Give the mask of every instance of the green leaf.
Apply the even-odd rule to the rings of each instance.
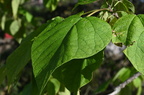
[[[123,0],[119,1],[115,1],[114,10],[117,11],[123,11],[129,13],[135,13],[135,8],[133,4],[128,0]]]
[[[50,76],[54,71],[56,68],[65,63],[73,59],[77,59],[84,58],[92,56],[100,51],[104,48],[105,48],[108,43],[110,42],[111,38],[111,30],[112,32],[110,25],[100,19],[99,19],[95,17],[90,17],[82,18],[76,15],[69,17],[49,31],[45,31],[40,34],[34,42],[32,48],[32,56],[33,68],[34,74],[36,78],[37,84],[40,90],[40,92],[41,94],[46,85]]]
[[[112,82],[111,78],[110,80],[106,81],[99,86],[94,93],[96,94],[101,93],[105,91],[106,91],[106,90],[111,82]]]
[[[21,91],[19,95],[31,95],[31,93],[30,93],[32,89],[32,83],[27,84],[24,88],[23,91]]]
[[[28,37],[27,37],[23,43],[9,56],[6,63],[6,68],[8,69],[6,69],[9,82],[9,84],[13,82],[16,77],[21,71],[24,67],[30,60],[31,59],[31,55],[30,52],[31,54],[31,49],[32,41],[31,41],[36,33],[34,35],[34,33],[32,34]],[[41,32],[41,30],[42,28],[37,31],[37,32]]]
[[[122,11],[129,12],[129,11],[127,7],[124,3],[125,2],[118,1],[116,4],[116,6],[114,6],[114,10],[117,11]]]
[[[12,6],[12,10],[14,19],[15,18],[17,18],[17,14],[19,5],[20,4],[20,0],[12,0],[12,4],[11,2]]]
[[[26,11],[25,15],[28,22],[31,22],[33,17],[31,13],[27,12]]]
[[[141,95],[142,93],[142,86],[140,87],[138,87],[137,95]]]
[[[36,84],[36,82],[33,75],[32,74],[31,81],[31,82],[24,87],[22,91],[21,91],[19,95],[39,95],[38,92],[38,88]]]
[[[57,5],[59,1],[60,0],[44,0],[44,4],[50,11],[54,11],[57,7]]]
[[[1,19],[1,26],[2,30],[5,30],[6,16],[6,14],[4,14]]]
[[[93,2],[97,0],[78,0],[78,4],[81,5],[88,4]]]
[[[120,17],[128,15],[128,13],[123,11],[117,11],[118,16]]]
[[[144,45],[143,47],[144,39],[144,15],[137,15],[139,16],[133,15],[128,15],[126,16],[125,16],[118,20],[114,26],[114,31],[113,42],[116,43],[123,43],[128,46],[124,52],[125,54],[131,62],[136,69],[137,70],[143,74],[144,74],[143,64],[144,52]]]
[[[123,0],[123,2],[129,10],[129,12],[135,13],[135,8],[133,4],[128,0]]]
[[[60,88],[60,83],[57,79],[53,78],[51,78],[48,83],[46,89],[47,89],[48,95],[56,95],[58,92]]]
[[[127,86],[125,88],[121,89],[120,93],[117,95],[133,95],[132,90],[133,89]]]
[[[133,80],[133,85],[137,88],[142,86],[142,80],[139,78],[137,78]]]
[[[123,82],[133,75],[134,73],[135,75],[136,71],[134,68],[122,68],[122,70],[121,68],[119,72],[118,70],[118,72],[113,79],[113,81],[120,80]]]
[[[103,52],[101,52],[91,57],[84,59],[77,59],[69,61],[68,63],[61,66],[54,71],[53,76],[54,77],[56,78],[67,87],[68,90],[72,92],[77,92],[79,88],[83,86],[89,82],[91,81],[92,76],[92,72],[101,65],[103,56]]]
[[[141,36],[138,36],[138,40],[136,41],[135,42],[132,46],[127,47],[126,51],[125,49],[124,52],[124,53],[128,58],[136,69],[137,70],[141,73],[144,74],[144,70],[143,65],[144,67],[144,60],[143,62],[144,56],[144,44],[143,46],[144,40],[144,32],[139,35]]]
[[[17,19],[19,20],[15,20],[11,23],[10,27],[10,31],[12,35],[15,35],[19,30],[21,26],[21,19]]]
[[[23,40],[21,44],[8,58],[6,62],[6,69],[8,80],[8,84],[10,84],[15,80],[17,76],[22,70],[26,64],[30,61],[31,57],[31,48],[34,38],[35,37],[44,30],[45,31],[46,31],[54,27],[55,25],[61,21],[61,18],[56,18],[56,20],[50,21],[47,23],[43,25],[37,30],[29,35],[28,37]]]
[[[1,66],[3,67],[0,67],[0,76],[1,74],[0,79],[0,86],[4,80],[6,75],[6,71],[5,66]]]
[[[58,95],[71,95],[70,91],[68,89],[64,88],[64,90],[59,92]]]
[[[98,1],[96,0],[78,0],[78,3],[74,6],[73,10],[80,5],[90,4],[91,3],[95,1]]]
[[[144,30],[144,28],[142,22],[138,16],[134,15],[127,15],[125,16],[124,16],[117,20],[113,27],[113,35],[112,39],[113,43],[122,43],[126,45],[127,46],[131,45],[136,42],[139,38],[141,34]]]

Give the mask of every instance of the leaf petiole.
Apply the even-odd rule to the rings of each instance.
[[[101,11],[105,10],[110,11],[109,8],[104,8],[102,9],[97,9],[90,11],[87,12],[82,15],[84,15],[88,14],[87,17],[91,16],[96,13],[100,11]]]

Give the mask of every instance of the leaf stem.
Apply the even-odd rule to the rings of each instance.
[[[133,81],[133,80],[141,75],[142,74],[138,72],[138,73],[135,74],[124,82],[120,84],[120,85],[116,87],[112,93],[108,94],[109,95],[117,95],[121,90],[123,88],[128,84]]]
[[[88,14],[90,15],[87,15],[87,17],[91,16],[96,13],[100,11],[106,10],[110,11],[109,8],[105,8],[101,9],[97,9],[90,11],[87,12],[82,15]],[[90,13],[91,14],[89,14],[89,13]]]

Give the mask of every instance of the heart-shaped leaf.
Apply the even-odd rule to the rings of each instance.
[[[144,74],[144,64],[143,60],[144,56],[144,43],[143,45],[144,41],[144,15],[137,15],[139,16],[133,15],[129,15],[125,16],[120,19],[115,23],[114,28],[113,42],[116,43],[123,43],[128,46],[124,52],[125,54],[131,62],[136,69],[137,70],[143,74]]]
[[[73,59],[80,59],[89,57],[94,55],[106,47],[106,45],[110,42],[111,38],[111,30],[112,32],[110,25],[100,19],[99,19],[95,17],[88,17],[84,18],[77,16],[79,15],[75,15],[65,19],[65,20],[56,26],[52,29],[51,30],[42,32],[35,40],[32,46],[32,55],[33,69],[37,84],[40,90],[40,92],[41,94],[46,85],[50,76],[54,71],[56,68],[69,61]]]
[[[136,69],[137,70],[141,73],[144,74],[144,67],[143,69],[144,65],[144,60],[143,62],[144,56],[144,30],[143,33],[142,32],[138,38],[139,38],[136,42],[135,40],[135,44],[134,42],[133,45],[126,48],[128,49],[124,50],[125,55],[126,55]]]

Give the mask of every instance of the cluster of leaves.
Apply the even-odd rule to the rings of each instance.
[[[55,95],[60,89],[62,84],[71,92],[76,95],[79,88],[90,82],[92,77],[92,72],[100,66],[103,60],[103,53],[104,49],[111,41],[117,45],[122,44],[128,47],[124,50],[124,53],[131,62],[136,70],[144,74],[143,64],[144,50],[144,15],[134,15],[134,6],[130,1],[126,0],[106,0],[100,9],[91,11],[91,13],[86,17],[81,17],[84,13],[77,14],[66,18],[57,17],[52,19],[48,21],[36,30],[30,34],[22,40],[20,46],[7,58],[6,65],[0,68],[0,83],[4,80],[5,76],[7,76],[9,86],[13,83],[19,79],[19,75],[28,62],[32,60],[33,73],[34,77],[32,81],[21,94],[22,95],[27,91],[30,93],[28,95],[42,95],[43,93],[47,93],[50,95]],[[10,25],[11,34],[15,35],[19,32],[21,27],[19,26],[22,21],[17,17],[18,8],[21,3],[19,0],[14,0],[11,2],[12,6],[13,21]],[[123,81],[125,72],[129,72],[125,79],[131,75],[133,70],[124,68],[116,75],[113,81],[118,78]],[[44,0],[45,4],[51,10],[55,10],[58,0]],[[139,88],[138,95],[140,95],[141,91],[141,80],[140,78],[134,81],[135,87]],[[96,0],[79,0],[75,8],[80,5],[91,3]],[[25,11],[24,14],[28,22],[32,22],[32,15]],[[6,13],[2,18],[1,25],[2,29],[4,29],[5,24]],[[98,17],[90,16],[94,13],[100,11]],[[1,5],[5,5],[6,1],[1,1]]]
[[[37,26],[37,25],[33,23],[37,20],[33,19],[33,18],[32,14],[22,7],[21,5],[24,4],[24,0],[10,0],[12,1],[6,0],[1,0],[0,3],[0,8],[1,16],[0,14],[1,21],[0,19],[1,23],[1,30],[6,31],[4,32],[8,33],[13,36],[16,40],[20,42],[20,40],[28,34],[32,32],[32,30],[30,31],[28,31],[29,28],[33,28]]]
[[[6,0],[0,0],[0,12],[1,12],[0,16],[1,20],[0,21],[1,29],[7,33],[9,33],[11,35],[19,42],[25,37],[29,34],[37,28],[35,27],[38,27],[42,24],[40,23],[43,19],[42,18],[34,17],[32,13],[31,15],[31,12],[26,9],[24,5],[24,4],[29,1],[27,0],[10,0],[12,1]],[[48,8],[49,11],[54,11],[56,8],[59,0],[44,0],[43,3],[44,1],[43,5],[44,4],[46,8]]]

